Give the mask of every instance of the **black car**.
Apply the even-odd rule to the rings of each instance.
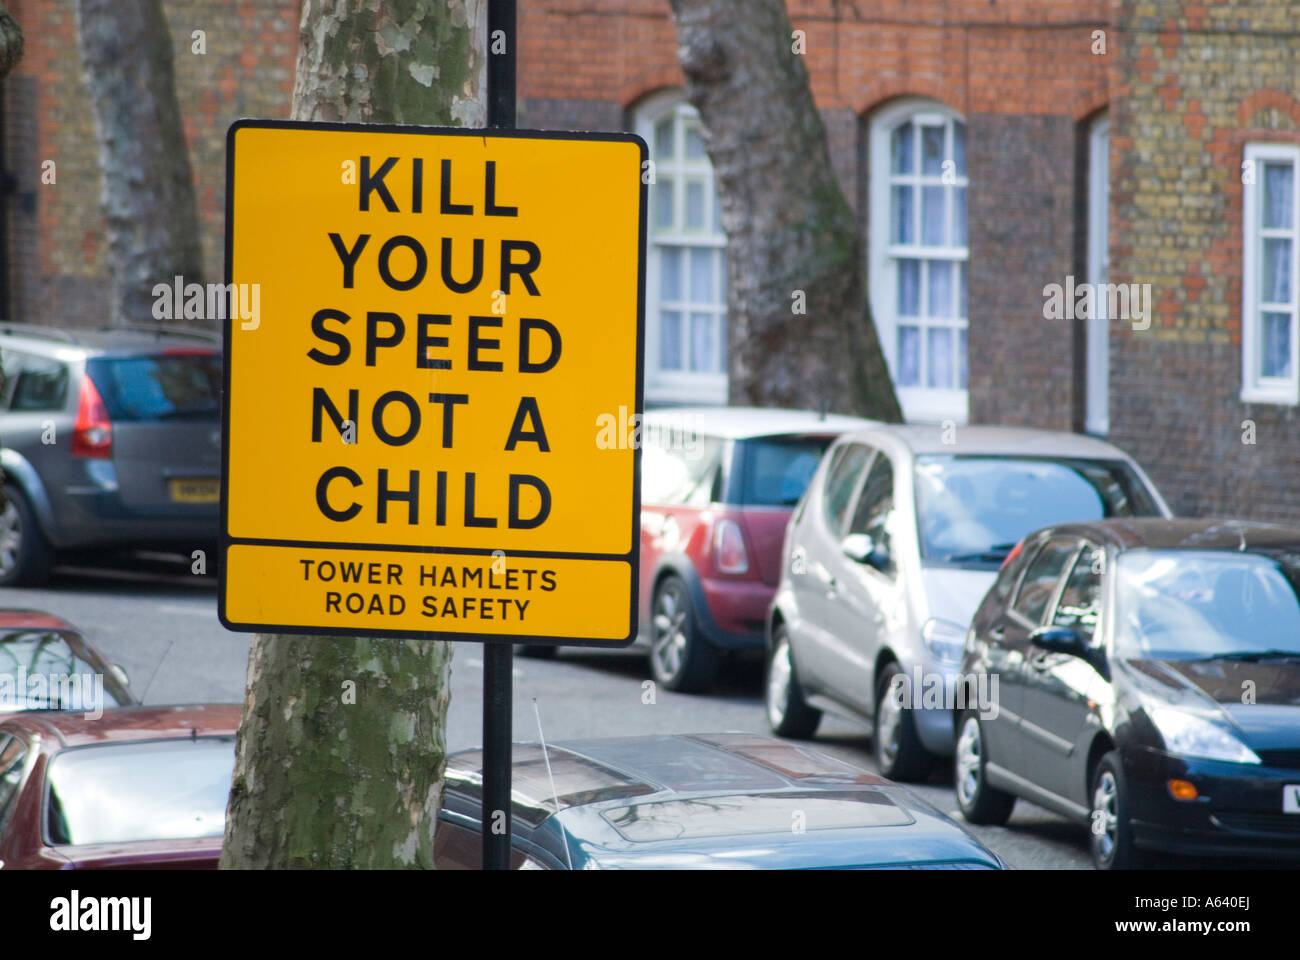
[[[1207,856],[1242,854],[1300,858],[1300,528],[1230,520],[1109,520],[1058,526],[1029,535],[1011,553],[974,619],[966,640],[962,677],[971,688],[984,674],[993,702],[956,712],[956,789],[959,806],[971,823],[1005,823],[1019,797],[1090,826],[1092,857],[1102,870],[1134,866],[1148,850]]]

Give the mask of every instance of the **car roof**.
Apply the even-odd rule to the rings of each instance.
[[[0,609],[0,629],[21,629],[25,628],[36,629],[58,630],[79,633],[77,628],[55,615],[40,611],[24,609]]]
[[[878,423],[870,419],[813,411],[769,408],[715,406],[684,406],[649,410],[644,415],[644,422],[659,429],[671,429],[727,439],[742,439],[787,434],[838,434]]]
[[[563,741],[548,745],[547,754],[560,804],[557,813],[550,772],[519,777],[521,758],[536,767],[542,752],[536,744],[515,744],[512,796],[519,833],[560,859],[597,860],[602,865],[679,866],[706,861],[712,865],[821,866],[957,861],[996,866],[997,858],[938,811],[892,782],[801,745],[746,733],[620,737]],[[481,797],[481,750],[457,752],[448,759],[448,810],[478,820]],[[793,814],[807,811],[808,834],[787,845]],[[583,776],[571,776],[576,765],[585,765]],[[906,830],[907,842],[900,842],[899,828]]]
[[[156,353],[161,348],[189,347],[197,350],[210,349],[219,353],[222,340],[217,332],[179,326],[141,325],[115,329],[71,329],[7,323],[0,323],[0,349],[9,346],[17,350],[57,356],[78,355],[95,355],[109,353],[140,354]]]
[[[1167,519],[1153,518],[1113,518],[1107,520],[1062,524],[1037,533],[1081,536],[1122,550],[1133,549],[1188,550],[1245,552],[1255,550],[1300,550],[1300,527],[1272,523],[1226,518]]]
[[[184,705],[123,707],[106,709],[97,720],[78,711],[31,711],[8,714],[1,718],[5,726],[15,726],[30,734],[38,734],[56,742],[60,748],[100,743],[234,735],[238,730],[242,704],[193,704]]]
[[[1085,434],[1021,427],[966,425],[881,424],[845,435],[844,441],[877,442],[882,435],[892,438],[915,454],[1077,457],[1100,459],[1129,459],[1122,450],[1102,440]]]

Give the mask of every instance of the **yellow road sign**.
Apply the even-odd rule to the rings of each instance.
[[[639,453],[632,437],[601,426],[640,414],[647,162],[645,143],[633,135],[512,132],[239,120],[228,133],[226,377],[222,499],[221,619],[230,629],[404,636],[433,635],[624,645],[635,635],[639,538]]]

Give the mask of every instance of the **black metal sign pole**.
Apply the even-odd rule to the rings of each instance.
[[[509,870],[511,841],[511,797],[513,646],[510,642],[488,641],[484,643],[483,706],[482,860],[484,870]],[[516,0],[488,0],[487,123],[490,128],[510,130],[516,125]]]

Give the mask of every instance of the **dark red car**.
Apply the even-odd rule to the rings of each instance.
[[[641,639],[650,645],[650,667],[656,680],[672,690],[697,691],[710,686],[724,651],[763,650],[767,612],[780,579],[783,539],[787,522],[830,443],[842,433],[871,425],[871,421],[804,411],[726,407],[660,410],[647,413],[643,420],[640,589]]]
[[[96,713],[108,708],[134,705],[138,702],[130,690],[127,675],[121,667],[111,662],[70,624],[56,616],[39,611],[16,609],[0,609],[0,714],[18,710],[59,709]]]
[[[220,855],[241,705],[195,705],[162,707],[135,707],[107,710],[100,719],[88,719],[78,712],[27,711],[0,718],[0,869],[150,868],[215,869]]]

